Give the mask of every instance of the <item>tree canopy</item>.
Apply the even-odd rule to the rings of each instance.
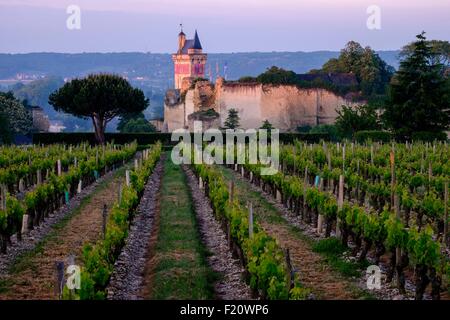
[[[11,92],[5,93],[0,93],[0,112],[3,116],[3,124],[8,123],[8,131],[12,134],[25,134],[29,133],[32,128],[32,116],[30,111],[26,109],[22,102],[15,98]]]
[[[263,121],[262,126],[261,125],[260,129],[264,129],[269,130],[275,129],[273,125],[266,119],[267,120]]]
[[[353,138],[357,131],[368,130],[375,130],[380,129],[380,125],[377,113],[375,107],[367,105],[362,105],[354,108],[350,106],[342,106],[342,109],[337,110],[338,116],[335,123],[337,131],[342,137]]]
[[[424,32],[416,36],[417,40],[410,46],[411,50],[404,52],[404,60],[401,61],[399,70],[393,78],[391,82],[389,93],[389,100],[386,105],[383,117],[387,125],[395,134],[397,138],[406,139],[410,138],[414,132],[422,131],[435,132],[440,132],[448,129],[450,116],[449,112],[450,108],[450,81],[444,74],[445,67],[436,56],[438,54],[433,51],[431,43],[426,40]]]
[[[228,110],[228,116],[224,123],[225,127],[225,129],[235,129],[239,127],[239,124],[240,118],[236,109],[232,108]]]
[[[430,48],[432,54],[430,58],[433,64],[442,64],[446,68],[450,68],[450,42],[441,40],[428,40],[426,41]],[[414,51],[416,46],[416,42],[413,42],[403,47],[400,53],[400,57],[405,58],[411,55]]]
[[[82,79],[75,79],[67,83],[62,87],[50,95],[49,102],[56,110],[66,112],[81,118],[91,118],[94,126],[97,142],[102,144],[105,143],[104,131],[107,123],[116,117],[124,114],[141,112],[147,108],[149,104],[142,91],[131,86],[128,81],[118,75],[104,74],[95,74]]]
[[[379,55],[369,47],[363,48],[358,42],[350,41],[341,52],[338,58],[333,58],[326,62],[320,70],[312,70],[311,73],[353,73],[357,78],[362,92],[365,97],[370,97],[376,95],[381,95],[385,94],[387,86],[395,70],[379,57]]]
[[[142,112],[137,114],[132,114],[121,116],[120,120],[117,127],[117,130],[123,133],[143,133],[156,132],[155,126],[150,123],[145,117]]]

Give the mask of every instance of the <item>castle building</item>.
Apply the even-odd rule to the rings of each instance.
[[[195,31],[194,39],[187,39],[185,34],[182,29],[178,36],[178,52],[172,55],[172,59],[174,63],[174,79],[175,89],[182,89],[183,78],[205,78],[205,67],[207,59],[207,54],[204,54],[200,40],[197,31]]]
[[[353,101],[353,93],[341,95],[322,87],[290,85],[263,84],[256,81],[252,82],[228,81],[220,76],[214,81],[205,79],[205,67],[207,60],[207,55],[203,51],[197,31],[193,39],[187,39],[182,29],[178,36],[178,52],[172,55],[174,66],[174,88],[166,91],[164,103],[164,117],[161,127],[161,132],[172,132],[178,129],[187,129],[192,131],[194,122],[201,121],[204,130],[223,127],[228,114],[231,109],[237,110],[240,118],[240,128],[244,129],[259,128],[266,119],[276,128],[284,132],[295,131],[300,126],[313,126],[323,124],[332,124],[338,115],[337,111],[344,105],[351,106],[356,106],[358,102]],[[318,80],[322,83],[328,83],[335,86],[342,85],[351,87],[357,85],[357,78],[352,74],[298,74],[299,79],[313,83]]]

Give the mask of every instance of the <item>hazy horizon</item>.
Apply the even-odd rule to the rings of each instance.
[[[404,45],[414,40],[415,35],[425,30],[429,39],[450,40],[450,20],[448,16],[450,9],[450,0],[436,0],[431,4],[421,0],[401,0],[391,3],[387,0],[343,0],[338,3],[331,0],[318,0],[313,3],[300,0],[189,0],[57,0],[0,0],[0,53],[103,53],[130,52],[173,53],[176,49],[179,24],[183,23],[185,32],[190,39],[197,28],[205,53],[299,52],[340,51],[350,39],[379,51],[398,50]],[[69,14],[65,11],[69,5],[77,5],[81,10],[81,30],[70,30],[65,26]],[[366,23],[369,16],[366,9],[371,5],[376,5],[380,8],[381,30],[368,30]]]

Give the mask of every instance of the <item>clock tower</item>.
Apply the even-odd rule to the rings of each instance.
[[[193,78],[205,78],[205,67],[208,55],[203,53],[202,48],[197,31],[195,31],[194,39],[187,39],[182,29],[178,36],[178,52],[172,55],[172,59],[174,63],[174,79],[175,89],[181,89],[183,79],[188,77]]]

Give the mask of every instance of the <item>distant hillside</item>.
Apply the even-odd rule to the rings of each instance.
[[[14,78],[18,74],[23,74],[27,76],[36,75],[49,75],[63,77],[74,77],[96,72],[111,72],[124,74],[132,78],[145,77],[156,86],[171,86],[173,68],[170,54],[136,53],[89,53],[73,54],[51,53],[31,53],[29,54],[0,54],[0,79],[7,79]],[[216,75],[217,65],[220,74],[223,74],[226,63],[230,80],[239,78],[246,75],[255,76],[263,72],[268,68],[274,65],[300,73],[304,73],[312,69],[321,67],[328,59],[338,56],[339,52],[335,51],[318,51],[314,52],[298,52],[242,53],[208,54],[208,61],[212,75]],[[400,51],[381,51],[379,53],[382,59],[397,69],[398,63],[397,55]]]

